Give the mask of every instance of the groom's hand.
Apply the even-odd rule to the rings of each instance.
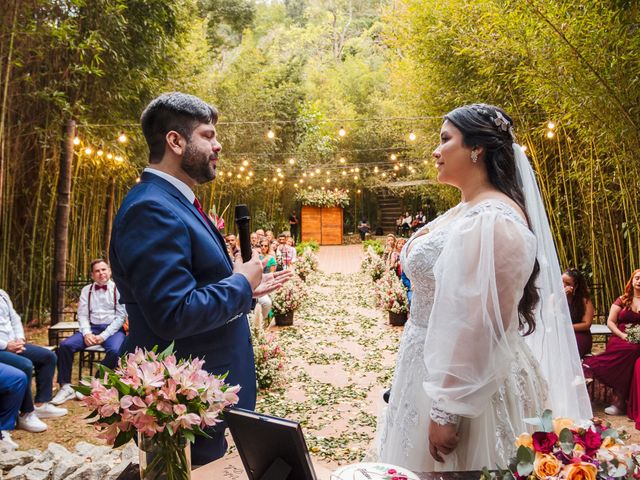
[[[440,425],[432,420],[430,420],[428,430],[429,452],[434,459],[439,462],[445,462],[441,454],[446,455],[450,453],[456,448],[459,441],[459,437],[457,431],[457,425],[453,424]]]
[[[253,295],[254,298],[258,298],[262,296],[267,295],[279,288],[293,277],[293,270],[283,270],[285,271],[280,271],[263,275],[261,284],[254,290]]]
[[[261,284],[263,275],[263,268],[257,252],[254,250],[251,258],[248,262],[243,263],[240,253],[236,255],[234,263],[234,273],[238,273],[245,276],[250,284],[252,291],[255,291],[257,287]]]

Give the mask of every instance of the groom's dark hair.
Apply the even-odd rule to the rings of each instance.
[[[194,130],[201,123],[216,123],[218,119],[218,113],[215,107],[208,104],[195,96],[179,92],[172,92],[163,94],[151,101],[141,115],[141,127],[149,148],[149,163],[159,163],[164,155],[166,144],[165,135],[170,131],[175,131],[189,141]]]

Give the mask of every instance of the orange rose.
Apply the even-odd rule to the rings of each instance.
[[[560,471],[562,467],[562,463],[557,458],[552,455],[548,454],[542,454],[538,453],[534,462],[534,472],[537,478],[542,479],[546,479],[553,476],[557,475]]]
[[[553,420],[553,425],[554,433],[556,433],[556,435],[560,435],[560,433],[564,428],[568,428],[570,429],[575,426],[573,420],[567,418],[559,417]]]
[[[596,480],[597,472],[595,465],[589,463],[581,462],[583,463],[570,464],[565,467],[563,471],[565,480]]]
[[[516,447],[524,446],[528,448],[533,449],[533,443],[532,436],[528,433],[523,433],[517,438],[515,443]]]

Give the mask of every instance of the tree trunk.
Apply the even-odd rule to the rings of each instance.
[[[108,261],[109,255],[110,244],[110,240],[112,229],[113,221],[113,217],[115,198],[115,190],[116,180],[114,175],[111,179],[110,189],[107,196],[106,205],[106,211],[104,227],[104,236],[103,240],[104,250],[104,254],[103,258]]]
[[[77,124],[72,120],[68,120],[64,126],[60,162],[60,169],[57,192],[55,233],[54,242],[54,264],[52,292],[51,325],[58,323],[64,306],[64,295],[60,295],[59,286],[65,280],[68,249],[68,234],[69,222],[72,167],[74,150],[73,141]]]

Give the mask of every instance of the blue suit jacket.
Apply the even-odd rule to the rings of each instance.
[[[231,262],[221,235],[174,186],[160,177],[151,173],[142,173],[141,182],[128,193],[117,214],[112,232],[110,259],[114,279],[120,293],[120,300],[127,308],[130,330],[122,349],[127,352],[133,351],[137,346],[151,348],[158,344],[160,351],[174,340],[178,357],[185,358],[192,356],[204,358],[206,370],[218,374],[229,372],[227,383],[241,385],[239,406],[253,410],[255,406],[256,392],[255,368],[247,314],[252,306],[252,291],[249,283],[243,275],[233,274]]]

